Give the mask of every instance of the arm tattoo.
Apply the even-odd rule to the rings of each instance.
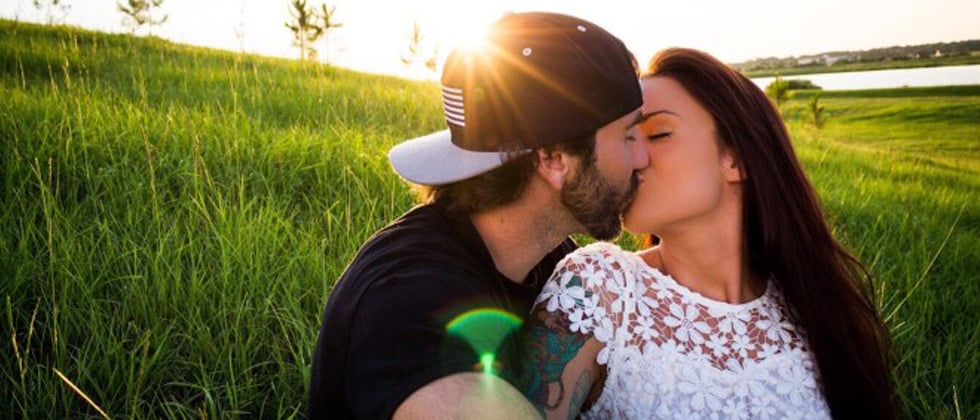
[[[562,373],[588,339],[588,335],[572,332],[570,328],[570,321],[567,315],[560,311],[548,312],[544,303],[534,308],[526,333],[529,335],[527,340],[530,378],[526,385],[525,393],[529,399],[543,414],[558,407],[564,399],[565,390],[561,380]],[[557,382],[557,395],[552,395],[549,388],[551,384]]]
[[[567,419],[574,420],[578,415],[587,397],[589,396],[594,380],[591,372],[585,369],[581,374],[576,383],[575,387],[571,396],[569,408],[567,415]]]

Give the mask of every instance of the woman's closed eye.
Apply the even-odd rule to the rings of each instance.
[[[652,134],[647,136],[647,140],[653,141],[661,139],[668,138],[672,135],[672,132],[659,132],[661,133]]]

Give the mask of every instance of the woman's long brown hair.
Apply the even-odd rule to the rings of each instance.
[[[776,281],[796,322],[805,329],[810,348],[815,356],[825,397],[834,418],[894,418],[896,414],[890,371],[890,338],[873,302],[873,286],[867,270],[834,239],[824,219],[816,193],[806,177],[792,147],[788,133],[779,113],[765,95],[752,81],[708,54],[697,50],[674,48],[658,52],[643,77],[667,77],[677,82],[713,116],[720,144],[733,151],[746,178],[743,182],[743,227],[750,272],[759,278],[771,278]]]

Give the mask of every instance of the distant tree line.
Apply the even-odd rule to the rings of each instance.
[[[859,51],[831,51],[818,54],[786,57],[766,57],[732,64],[732,66],[742,71],[783,69],[821,65],[831,66],[841,64],[913,60],[938,57],[968,56],[972,54],[980,54],[980,39],[954,42],[925,44],[909,46],[895,46]]]

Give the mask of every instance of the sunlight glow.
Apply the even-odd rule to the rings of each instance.
[[[449,49],[456,48],[465,49],[471,51],[475,51],[483,49],[486,45],[489,26],[490,22],[484,22],[477,20],[471,25],[467,25],[467,27],[459,32],[455,40],[450,40]]]

